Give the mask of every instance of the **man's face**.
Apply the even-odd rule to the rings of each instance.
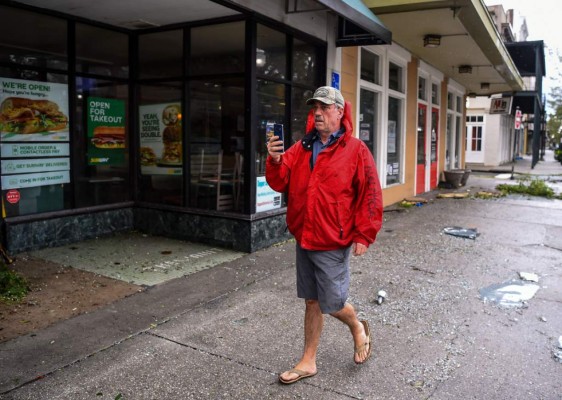
[[[340,125],[341,119],[343,115],[343,109],[338,107],[334,104],[330,105],[325,104],[319,101],[315,101],[311,108],[313,109],[314,113],[315,123],[315,127],[319,133],[329,135],[335,132],[340,129]]]

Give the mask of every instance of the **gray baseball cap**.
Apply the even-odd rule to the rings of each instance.
[[[329,86],[318,87],[314,93],[313,97],[307,100],[305,104],[310,105],[315,101],[319,101],[325,104],[335,104],[340,107],[344,108],[344,98],[339,90]]]

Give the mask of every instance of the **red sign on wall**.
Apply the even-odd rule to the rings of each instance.
[[[515,118],[515,129],[520,129],[521,127],[522,118],[522,114],[521,110],[517,109],[516,111]]]
[[[14,204],[18,203],[20,200],[20,192],[17,190],[12,190],[14,189],[10,190],[6,193],[6,199],[9,203]]]

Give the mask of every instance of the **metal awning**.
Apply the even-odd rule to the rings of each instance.
[[[531,41],[507,43],[505,44],[508,51],[521,75],[522,76],[532,76],[537,77],[546,75],[545,64],[544,43],[541,39],[537,41]]]
[[[314,0],[319,4],[325,8],[331,10],[339,16],[338,33],[338,37],[335,44],[339,47],[344,46],[354,46],[380,44],[392,44],[392,34],[367,6],[360,0]],[[299,4],[299,0],[286,0],[287,13],[303,12],[310,11],[318,11],[318,9],[304,9]]]

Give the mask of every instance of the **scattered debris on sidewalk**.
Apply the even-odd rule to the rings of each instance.
[[[416,266],[411,266],[412,269],[416,271],[425,272],[423,273],[433,274],[434,276],[435,272],[433,271],[431,271],[426,269],[420,268]]]
[[[560,363],[562,363],[562,337],[561,335],[558,339],[558,347],[553,353],[553,358],[556,360]]]
[[[485,303],[489,302],[506,308],[515,307],[522,307],[535,295],[539,288],[539,285],[519,280],[512,280],[499,284],[494,284],[479,290],[480,297]]]
[[[469,192],[450,192],[448,193],[441,193],[436,196],[438,198],[446,198],[459,199],[468,198],[469,196]]]
[[[377,301],[376,299],[377,304],[381,305],[384,301],[385,300],[387,295],[386,291],[385,291],[381,289],[381,290],[378,291],[377,296]]]
[[[495,198],[503,197],[503,194],[500,192],[480,191],[475,194],[475,198],[483,199],[485,200]]]
[[[519,272],[519,275],[520,279],[527,281],[536,282],[538,282],[539,278],[537,274],[525,272]]]
[[[478,233],[476,228],[464,228],[456,226],[453,226],[449,227],[444,227],[443,232],[449,235],[475,240],[480,234]]]
[[[428,200],[424,198],[420,197],[408,197],[398,203],[399,206],[405,208],[409,208],[415,206],[420,207],[429,202],[428,201]]]

